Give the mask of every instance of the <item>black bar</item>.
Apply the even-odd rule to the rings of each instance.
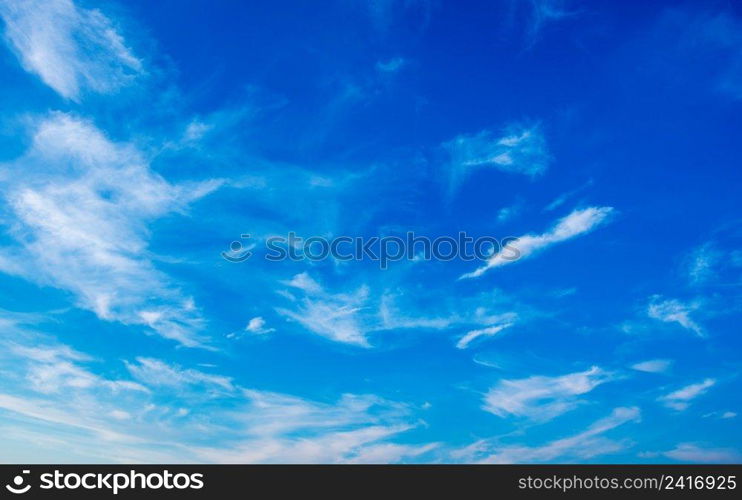
[[[514,498],[640,498],[651,496],[710,498],[740,498],[742,475],[742,465],[24,465],[0,465],[0,498],[117,498],[239,499],[258,498],[376,498],[420,498],[424,495],[447,498],[507,499]]]

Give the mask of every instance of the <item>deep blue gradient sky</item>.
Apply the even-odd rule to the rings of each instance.
[[[3,462],[41,462],[739,462],[742,458],[740,424],[742,226],[740,216],[742,101],[742,8],[732,1],[658,2],[527,0],[464,2],[421,0],[75,2],[0,0],[4,44],[0,48],[0,415]],[[520,237],[521,259],[511,263],[494,254],[488,262],[403,260],[382,271],[375,261],[268,262],[264,258],[265,239],[291,231],[305,237],[428,235]],[[256,255],[242,263],[229,263],[221,254],[248,232]]]

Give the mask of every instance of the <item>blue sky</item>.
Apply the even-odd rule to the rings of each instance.
[[[457,2],[419,0],[239,2],[0,0],[4,44],[0,50],[0,408],[1,460],[8,462],[403,462],[581,463],[738,462],[742,459],[739,332],[741,303],[740,142],[742,99],[742,9],[732,2],[648,2],[528,0]],[[291,232],[307,236],[457,235],[519,237],[520,260],[511,261],[496,253],[485,262],[402,260],[383,270],[371,261],[268,262],[259,251],[266,238]],[[243,263],[229,263],[220,254],[248,232],[257,254]]]

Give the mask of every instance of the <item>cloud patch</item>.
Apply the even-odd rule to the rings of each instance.
[[[0,16],[5,22],[5,37],[26,71],[36,74],[43,82],[65,98],[78,101],[83,90],[105,94],[113,92],[133,81],[144,72],[142,61],[133,54],[111,20],[96,9],[85,9],[77,6],[70,0],[0,0]]]
[[[654,359],[636,363],[630,367],[634,370],[649,373],[666,373],[672,364],[671,360],[659,359]]]
[[[676,323],[685,329],[693,332],[700,337],[705,337],[706,335],[702,327],[691,318],[691,313],[696,307],[695,305],[687,304],[675,299],[662,300],[658,295],[652,298],[647,310],[647,314],[650,318],[669,323]]]
[[[689,385],[663,396],[659,398],[661,402],[670,408],[680,411],[686,410],[690,406],[691,401],[707,392],[707,390],[716,384],[716,379],[708,378],[701,382]]]
[[[491,440],[482,440],[462,450],[458,450],[453,454],[470,462],[502,464],[542,463],[555,462],[561,463],[574,461],[580,463],[597,456],[615,453],[622,451],[627,447],[625,443],[604,437],[605,434],[622,425],[640,420],[640,410],[635,407],[620,407],[613,410],[611,414],[593,423],[584,431],[574,435],[549,442],[541,446],[511,445],[501,445]]]
[[[303,297],[297,299],[288,294],[297,304],[296,309],[276,308],[277,312],[285,317],[298,323],[311,332],[334,341],[364,347],[372,347],[366,336],[367,332],[360,314],[369,297],[369,290],[367,286],[362,286],[350,294],[341,293],[333,294],[328,292],[307,273],[299,273],[283,284],[305,293]]]
[[[490,337],[496,335],[501,331],[513,325],[513,323],[510,322],[506,323],[468,331],[465,335],[460,338],[456,344],[457,349],[465,349],[474,341],[482,337]]]
[[[705,447],[692,443],[681,443],[671,450],[661,453],[665,456],[674,460],[692,463],[739,463],[742,459],[742,455],[736,450],[725,448],[713,448]]]
[[[113,142],[88,121],[63,113],[54,113],[37,123],[30,148],[23,156],[2,166],[14,177],[12,183],[0,183],[0,188],[13,221],[7,229],[18,245],[0,248],[2,270],[44,285],[49,285],[72,292],[78,306],[95,313],[100,319],[147,327],[162,336],[190,347],[204,345],[198,333],[204,322],[192,299],[181,292],[168,276],[156,269],[147,251],[148,223],[167,214],[183,211],[189,203],[216,188],[218,183],[208,182],[186,186],[173,185],[151,170],[144,155],[131,144]]]
[[[460,278],[470,278],[479,277],[489,270],[506,265],[531,256],[550,246],[590,232],[608,221],[615,210],[611,207],[587,207],[589,208],[575,210],[561,219],[547,232],[540,234],[527,234],[507,243],[482,266],[472,272],[464,274]]]
[[[522,379],[510,379],[502,380],[485,394],[483,401],[483,409],[500,417],[517,416],[539,421],[546,421],[574,409],[580,402],[578,397],[591,391],[600,385],[615,379],[614,375],[598,367],[594,366],[587,370],[554,377],[542,376],[533,376]]]
[[[461,135],[441,145],[449,156],[449,190],[454,193],[473,172],[484,169],[493,169],[503,172],[521,174],[532,178],[543,174],[552,160],[540,125],[509,124],[499,136],[486,129],[474,135]]]

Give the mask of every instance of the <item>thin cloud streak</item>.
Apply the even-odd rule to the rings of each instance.
[[[529,257],[550,246],[570,239],[580,235],[586,234],[607,222],[615,210],[611,207],[590,207],[588,208],[575,210],[565,217],[561,219],[548,231],[539,235],[527,234],[507,243],[482,266],[472,272],[462,275],[460,279],[479,277],[489,270],[513,263]]]

